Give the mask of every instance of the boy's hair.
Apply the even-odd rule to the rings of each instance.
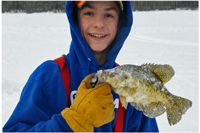
[[[123,18],[124,14],[123,16],[124,10],[122,11],[119,4],[117,4],[119,9],[119,18],[118,23],[120,28]],[[77,23],[78,21],[78,17],[77,19],[78,13],[78,9],[77,5],[75,5],[73,11],[72,16],[73,14],[73,16],[76,21]],[[80,7],[79,9],[81,9]]]

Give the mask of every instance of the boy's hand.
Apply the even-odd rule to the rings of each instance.
[[[114,119],[115,115],[114,110],[113,97],[111,93],[111,89],[110,85],[106,83],[100,84],[95,86],[95,88],[92,88],[90,84],[91,79],[94,75],[95,74],[90,74],[82,81],[78,89],[76,96],[72,105],[68,108],[64,109],[61,113],[61,114],[73,131],[78,132],[82,132],[93,131],[93,127],[99,127],[105,124],[110,122]]]

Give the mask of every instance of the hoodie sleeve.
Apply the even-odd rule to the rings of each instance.
[[[35,70],[30,77],[22,91],[20,99],[13,113],[3,128],[3,132],[19,132],[23,131],[30,132],[28,131],[43,132],[47,131],[50,132],[55,132],[68,131],[72,132],[71,128],[68,125],[60,113],[66,106],[66,95],[59,68],[58,64],[52,61],[46,61]]]

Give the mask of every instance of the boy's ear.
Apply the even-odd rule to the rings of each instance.
[[[120,20],[118,23],[117,31],[120,29],[121,25],[122,22]]]
[[[124,11],[120,11],[119,16],[118,25],[117,29],[118,27],[118,31],[119,30],[122,24],[124,17]]]
[[[121,26],[123,21],[123,17],[120,17],[118,23],[117,31],[118,30],[119,30]]]

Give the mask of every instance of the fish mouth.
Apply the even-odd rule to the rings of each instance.
[[[106,72],[102,70],[99,70],[91,79],[91,85],[93,89],[97,84],[98,84],[106,82],[107,79]]]
[[[107,74],[106,71],[102,70],[99,70],[97,74],[98,76],[98,83],[102,83],[106,82],[107,78]]]
[[[92,77],[91,82],[91,87],[94,88],[98,83],[98,75],[96,74]]]

